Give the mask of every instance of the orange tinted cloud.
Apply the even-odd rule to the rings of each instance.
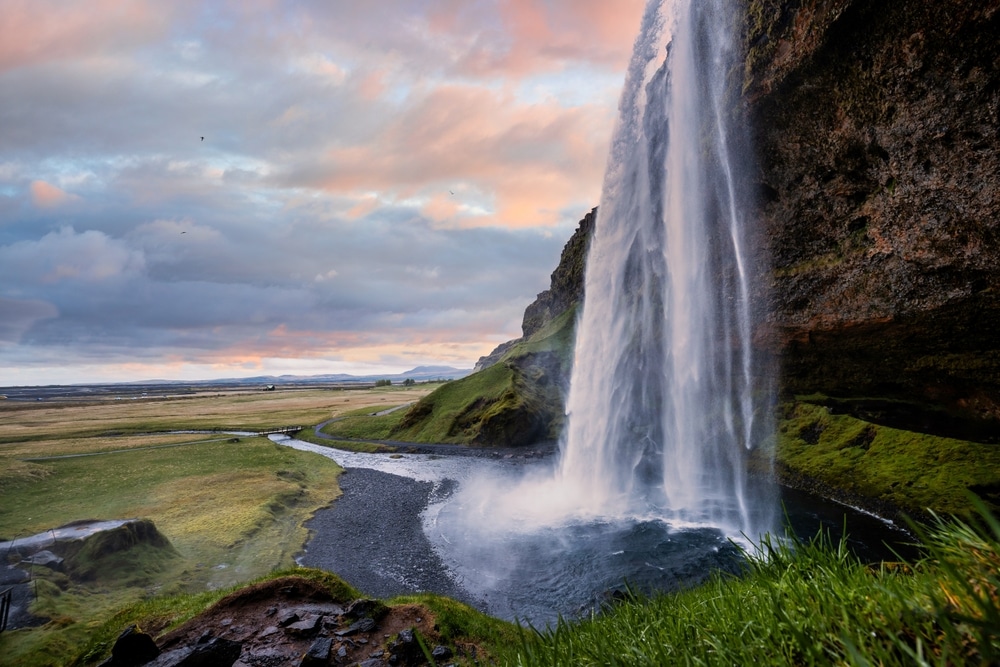
[[[500,0],[497,7],[500,23],[492,39],[472,39],[470,49],[458,62],[459,70],[475,75],[497,74],[516,77],[559,68],[565,62],[576,60],[598,63],[611,68],[624,68],[631,51],[632,42],[639,26],[645,0]],[[432,31],[442,34],[461,32],[459,3],[454,0],[441,0],[427,21]]]
[[[176,5],[145,0],[89,0],[85,2],[67,2],[60,0],[5,0],[0,11],[0,71],[31,64],[80,56],[91,56],[105,51],[134,46],[167,29],[167,18]]]
[[[332,192],[345,193],[375,189],[400,199],[426,197],[425,212],[440,221],[487,203],[470,197],[469,192],[490,193],[490,216],[475,215],[463,220],[451,220],[460,224],[497,224],[514,227],[557,223],[559,210],[571,201],[593,201],[598,197],[612,122],[603,107],[564,108],[555,103],[531,105],[520,104],[512,96],[484,88],[454,85],[437,87],[388,126],[372,143],[331,150],[319,180],[322,187]]]
[[[44,181],[37,180],[30,183],[30,192],[33,203],[40,208],[52,208],[80,199],[77,196],[70,194],[55,186]]]

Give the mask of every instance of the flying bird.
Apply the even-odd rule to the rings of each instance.
[[[204,141],[204,137],[202,135],[201,140],[202,141]]]
[[[456,194],[453,191],[449,190],[450,194],[452,195]]]

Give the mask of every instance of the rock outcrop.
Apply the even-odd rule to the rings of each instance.
[[[550,288],[537,295],[536,300],[526,308],[522,322],[522,337],[501,344],[488,355],[480,358],[475,366],[474,371],[479,371],[499,362],[516,344],[533,336],[568,310],[575,307],[583,299],[586,256],[596,219],[597,211],[595,206],[579,223],[577,228],[564,247],[557,267],[551,275]]]
[[[748,3],[747,57],[744,86],[758,158],[761,199],[759,218],[769,241],[772,279],[761,342],[781,353],[784,387],[792,393],[825,393],[860,412],[902,422],[917,419],[916,427],[981,439],[1000,432],[1000,249],[1000,45],[1000,1],[917,0],[901,3],[861,0],[793,1],[753,0]]]
[[[112,667],[169,667],[291,665],[307,667],[337,665],[365,665],[369,667],[412,667],[428,663],[421,642],[436,660],[446,660],[457,652],[467,658],[475,655],[475,645],[457,645],[453,647],[443,644],[432,612],[420,604],[400,604],[389,607],[377,600],[346,598],[347,588],[341,582],[332,588],[304,577],[286,576],[247,586],[223,598],[201,613],[155,640],[132,625],[121,634],[111,649],[111,656],[100,664]]]

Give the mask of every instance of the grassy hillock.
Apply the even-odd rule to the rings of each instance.
[[[430,443],[453,443],[474,445],[516,447],[556,438],[562,425],[565,388],[571,363],[577,309],[571,308],[525,340],[518,342],[508,350],[499,363],[464,378],[447,383],[419,401],[407,411],[389,434],[390,439]]]

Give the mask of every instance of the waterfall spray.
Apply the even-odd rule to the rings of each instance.
[[[586,274],[585,299],[579,325],[558,478],[564,488],[574,489],[595,514],[652,513],[674,522],[706,523],[753,535],[771,528],[770,503],[759,498],[746,473],[746,457],[769,436],[770,393],[759,380],[751,340],[753,309],[749,300],[754,265],[741,182],[744,167],[737,140],[743,136],[737,114],[739,73],[733,28],[736,4],[726,0],[650,0],[625,82]]]
[[[739,4],[728,0],[649,0],[626,80],[586,271],[585,298],[577,329],[575,356],[560,456],[554,468],[498,468],[464,480],[455,494],[430,507],[424,526],[456,580],[488,609],[501,616],[541,620],[600,606],[604,595],[627,581],[633,589],[649,592],[687,585],[715,569],[737,569],[741,556],[731,541],[773,530],[774,489],[767,475],[748,476],[747,461],[772,438],[772,396],[751,345],[755,309],[749,298],[761,264],[747,219],[738,99],[742,76],[732,30]]]

